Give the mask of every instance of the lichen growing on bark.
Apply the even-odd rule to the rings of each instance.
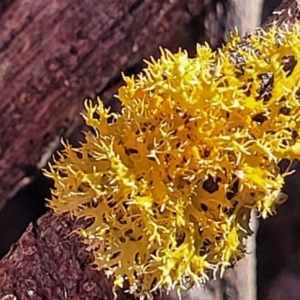
[[[162,49],[159,60],[151,59],[142,73],[135,77],[124,77],[125,85],[119,89],[118,97],[124,106],[120,114],[112,113],[99,101],[86,100],[84,118],[87,125],[93,128],[93,132],[86,133],[86,141],[78,148],[73,148],[68,144],[47,173],[56,183],[49,204],[57,214],[67,212],[76,217],[93,218],[93,224],[81,233],[88,247],[94,254],[96,266],[115,278],[115,286],[123,287],[124,281],[129,287],[129,292],[138,296],[151,298],[152,291],[177,289],[179,292],[195,284],[200,285],[213,278],[244,256],[246,239],[253,233],[249,227],[250,212],[254,209],[262,218],[274,213],[277,205],[287,199],[281,190],[287,172],[281,174],[278,165],[282,158],[293,159],[298,158],[300,153],[299,127],[300,121],[299,91],[300,57],[299,25],[292,28],[259,30],[245,40],[237,34],[233,34],[226,45],[217,51],[213,51],[208,45],[197,46],[197,56],[191,59],[185,50],[174,54]]]

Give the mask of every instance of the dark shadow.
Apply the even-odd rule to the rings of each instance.
[[[45,198],[50,198],[50,188],[51,180],[48,180],[40,171],[35,180],[30,184],[18,192],[13,198],[9,200],[5,206],[0,212],[0,259],[8,252],[11,245],[16,242],[25,230],[30,222],[35,221],[47,211],[45,204]]]
[[[282,0],[264,0],[263,3],[262,10],[261,23],[264,23],[267,19],[272,13],[276,7],[277,7],[281,4]]]

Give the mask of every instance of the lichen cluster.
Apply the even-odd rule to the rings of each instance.
[[[195,284],[200,285],[213,278],[244,256],[246,238],[252,233],[249,227],[250,212],[255,209],[262,218],[275,212],[276,205],[287,198],[280,192],[287,172],[281,174],[278,165],[281,158],[294,159],[299,157],[300,97],[300,48],[299,25],[289,29],[270,29],[266,32],[261,30],[244,40],[234,33],[226,45],[217,51],[212,51],[208,45],[197,46],[197,56],[191,59],[184,50],[174,54],[162,49],[159,60],[152,59],[137,77],[124,77],[125,83],[119,90],[118,96],[123,106],[121,114],[110,113],[101,102],[86,101],[84,118],[87,125],[93,128],[93,132],[86,134],[86,141],[77,149],[65,143],[65,149],[46,174],[55,181],[52,199],[49,203],[56,213],[67,212],[76,217],[92,218],[92,224],[81,233],[89,249],[93,252],[97,268],[105,270],[107,276],[114,276],[116,286],[128,285],[130,293],[150,299],[153,291],[175,289],[181,291]]]

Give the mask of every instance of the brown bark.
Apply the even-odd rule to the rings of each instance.
[[[35,168],[43,166],[47,159],[41,159],[43,153],[48,152],[49,143],[56,141],[62,135],[66,136],[77,122],[85,97],[114,91],[121,79],[119,75],[121,70],[129,72],[140,69],[142,59],[157,54],[159,44],[175,50],[178,46],[195,50],[195,42],[203,40],[203,33],[209,33],[209,41],[215,44],[222,42],[222,35],[227,27],[227,1],[214,0],[210,1],[176,0],[172,1],[144,0],[98,1],[60,0],[14,0],[0,18],[0,131],[0,208],[27,180],[20,180],[34,175]],[[207,18],[215,21],[207,23]],[[218,23],[217,18],[223,21]]]
[[[84,222],[71,220],[66,217],[58,217],[48,213],[35,224],[31,224],[18,243],[13,246],[8,254],[0,263],[0,300],[10,300],[31,299],[37,300],[42,299],[72,299],[76,300],[83,299],[108,300],[113,298],[111,284],[102,273],[93,270],[91,266],[92,260],[91,254],[85,251],[78,237],[72,231],[83,226]],[[120,291],[118,299],[125,299],[125,297]]]

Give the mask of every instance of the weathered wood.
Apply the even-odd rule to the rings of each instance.
[[[113,299],[111,284],[103,274],[92,269],[91,265],[92,261],[92,255],[84,250],[77,235],[71,232],[83,226],[83,222],[71,220],[66,217],[58,217],[48,213],[44,216],[35,224],[30,225],[26,232],[19,241],[0,262],[0,300],[45,299],[71,299],[77,300],[81,299],[108,300]],[[123,295],[120,290],[118,299],[129,299],[128,295]]]
[[[177,0],[172,1],[144,0],[101,1],[95,0],[84,1],[76,0],[41,0],[37,1],[25,0],[14,0],[0,17],[0,91],[0,209],[8,199],[28,180],[20,181],[35,174],[35,168],[43,166],[47,159],[40,159],[48,150],[49,144],[72,130],[72,126],[77,122],[85,97],[112,90],[121,79],[119,74],[121,70],[129,72],[135,68],[140,69],[142,59],[157,54],[159,44],[175,50],[178,46],[195,50],[195,41],[203,41],[204,33],[212,34],[208,40],[214,44],[222,42],[222,36],[228,28],[228,12],[226,3],[231,1],[213,0],[209,1]],[[208,17],[215,20],[208,23]],[[217,22],[218,17],[222,22]]]

